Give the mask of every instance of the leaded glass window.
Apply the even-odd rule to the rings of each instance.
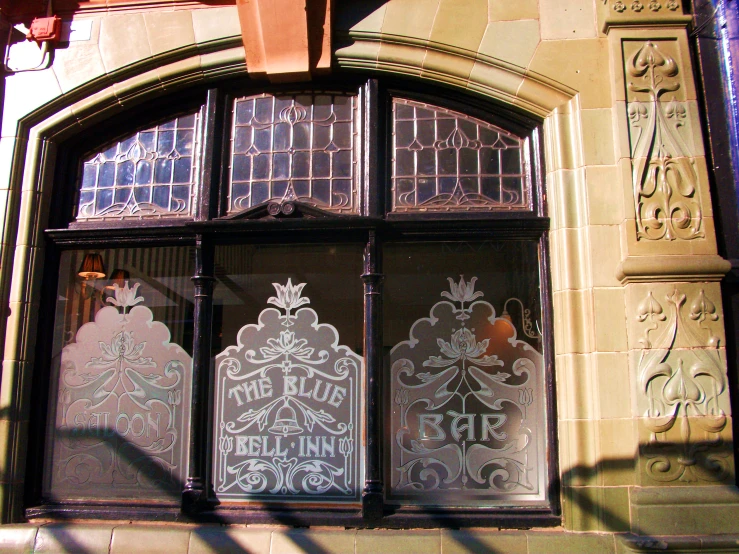
[[[393,99],[393,128],[392,209],[396,212],[430,211],[435,212],[517,210],[530,209],[529,181],[523,140],[493,125],[450,110],[404,99]]]
[[[298,200],[326,210],[342,213],[356,213],[358,209],[356,179],[357,102],[355,96],[329,93],[287,95],[262,95],[236,99],[233,106],[232,149],[228,203],[228,213],[238,212],[270,200]]]
[[[191,217],[196,192],[199,158],[199,114],[189,114],[141,131],[94,153],[84,160],[77,208],[76,221],[141,218],[172,218]]]

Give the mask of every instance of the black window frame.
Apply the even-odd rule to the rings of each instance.
[[[50,340],[54,317],[39,318],[33,383],[28,452],[25,515],[27,519],[66,519],[161,520],[224,523],[277,523],[293,525],[334,525],[352,527],[544,527],[560,525],[559,485],[554,382],[554,351],[547,209],[543,180],[542,121],[474,96],[414,82],[370,79],[351,74],[302,85],[268,86],[230,82],[164,97],[113,117],[61,145],[56,162],[53,196],[60,208],[52,211],[46,234],[46,261],[41,293],[41,313],[54,313],[60,254],[66,249],[188,245],[196,248],[193,365],[193,401],[190,426],[190,466],[181,501],[144,503],[119,501],[52,502],[42,497],[41,484],[44,467],[44,434],[49,393]],[[383,493],[383,431],[382,286],[382,245],[389,241],[485,240],[490,239],[525,239],[538,242],[546,385],[548,508],[455,508],[433,509],[411,506],[394,507],[386,504]],[[210,493],[209,473],[214,385],[210,343],[215,245],[250,241],[268,243],[329,241],[363,243],[364,249],[365,385],[365,478],[361,506],[293,506],[277,503],[267,506],[219,505]],[[249,94],[323,90],[358,93],[360,119],[359,215],[320,214],[314,218],[264,218],[263,206],[226,218],[230,117],[229,108],[235,98]],[[519,137],[527,137],[531,167],[532,211],[445,213],[390,213],[392,100],[394,96],[436,105],[493,123]],[[192,219],[74,222],[80,161],[91,148],[194,109],[200,109],[203,129],[198,201]]]

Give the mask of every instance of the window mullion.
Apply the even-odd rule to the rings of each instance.
[[[220,89],[208,89],[206,104],[203,108],[201,173],[199,199],[195,212],[195,220],[205,220],[218,217],[218,206],[220,178],[220,167],[223,132],[224,95]]]
[[[364,284],[365,336],[364,342],[366,377],[366,444],[365,483],[362,496],[363,517],[367,519],[380,519],[383,514],[382,443],[381,403],[380,378],[382,370],[382,283],[384,276],[382,272],[381,246],[375,231],[370,231],[364,254],[364,271],[362,277]]]
[[[206,500],[205,477],[209,450],[205,447],[208,425],[209,371],[211,363],[211,338],[214,274],[213,243],[198,234],[196,241],[196,251],[195,274],[192,278],[194,285],[194,312],[193,319],[194,327],[193,350],[192,398],[190,428],[190,438],[188,475],[183,492],[183,510],[197,510]]]

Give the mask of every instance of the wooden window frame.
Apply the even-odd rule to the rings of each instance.
[[[52,215],[47,236],[47,260],[42,292],[42,313],[53,313],[60,254],[65,249],[189,245],[196,248],[192,397],[188,478],[180,502],[87,501],[55,503],[41,497],[41,478],[27,479],[25,516],[29,519],[85,519],[189,521],[219,523],[275,523],[295,525],[334,525],[352,527],[547,527],[561,524],[555,422],[552,311],[549,261],[548,220],[542,178],[544,163],[540,140],[541,122],[473,97],[463,97],[439,89],[430,94],[417,83],[349,80],[326,82],[307,90],[357,91],[360,108],[359,195],[360,215],[334,215],[326,213],[314,218],[264,218],[259,206],[240,217],[224,217],[228,184],[229,107],[238,96],[282,89],[246,89],[227,83],[216,88],[193,90],[177,99],[182,110],[167,112],[170,117],[199,106],[203,127],[198,202],[192,219],[73,222],[76,195],[68,193],[76,187],[80,160],[90,143],[76,142],[63,149],[57,160],[55,198],[62,200],[61,208]],[[415,506],[390,507],[384,500],[383,439],[382,278],[382,243],[389,241],[481,240],[490,239],[524,239],[538,242],[546,383],[548,507],[531,509],[526,507],[429,509]],[[211,454],[212,402],[214,391],[210,342],[212,318],[215,246],[232,242],[286,243],[299,241],[359,242],[364,245],[364,285],[365,435],[364,482],[361,505],[241,505],[219,504],[212,494],[212,480],[208,479]],[[428,102],[494,123],[513,134],[527,137],[531,149],[531,211],[447,213],[390,213],[391,101],[394,96]],[[37,372],[34,378],[30,440],[28,450],[28,475],[43,475],[44,433],[49,392],[48,372]],[[109,130],[162,120],[151,115],[162,112],[171,98],[153,102],[133,118],[128,114],[107,124]],[[36,359],[39,367],[51,367],[48,345],[54,318],[40,318]],[[116,136],[115,131],[102,135],[108,141]]]

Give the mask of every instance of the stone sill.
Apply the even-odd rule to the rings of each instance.
[[[198,525],[54,523],[45,525],[0,525],[0,552],[98,552],[114,554],[135,552],[139,553],[200,554],[219,552],[248,552],[252,554],[279,554],[304,552],[349,553],[359,554],[374,552],[411,554],[415,553],[514,552],[518,553],[565,552],[625,553],[632,552],[739,552],[739,535],[685,536],[658,536],[642,537],[626,534],[571,533],[562,530],[546,531],[449,530],[365,530],[326,528],[296,529],[278,526],[210,526]]]

